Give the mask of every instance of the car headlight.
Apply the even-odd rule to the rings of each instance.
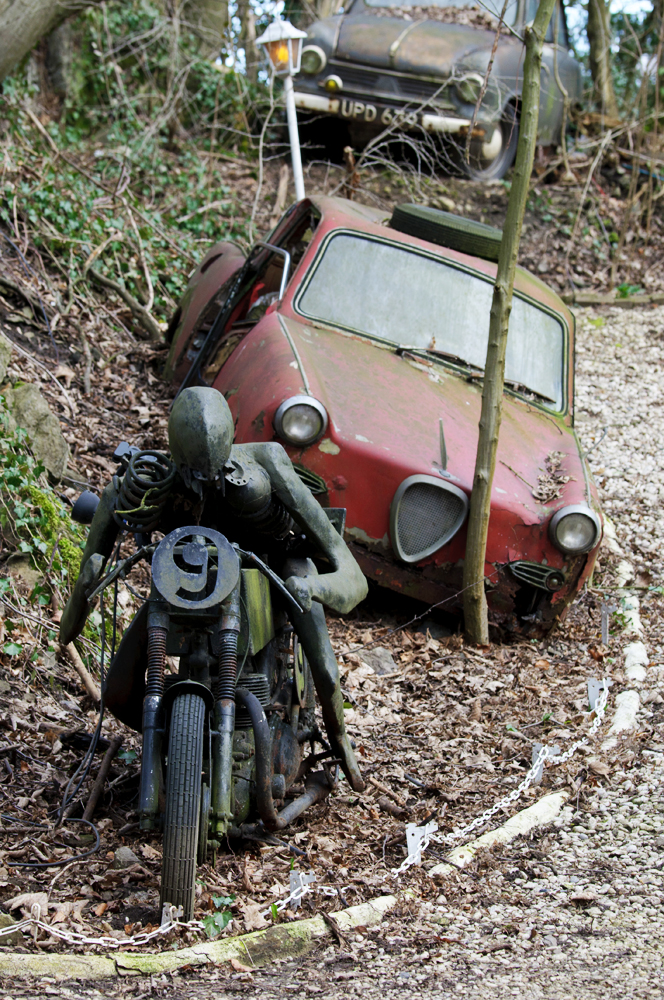
[[[562,508],[554,514],[550,522],[549,529],[550,538],[554,545],[563,552],[572,555],[578,555],[589,551],[596,545],[599,540],[601,532],[601,523],[597,514],[588,507],[583,505],[571,505]]]
[[[326,53],[317,45],[308,45],[303,48],[301,59],[301,71],[306,74],[311,75],[315,75],[321,72],[325,68],[327,61]]]
[[[476,104],[483,85],[483,79],[479,74],[471,73],[456,81],[454,85],[458,95],[463,102],[470,104]]]
[[[324,406],[312,396],[299,395],[290,398],[281,403],[276,412],[274,419],[274,427],[277,435],[291,445],[300,446],[307,446],[317,440],[327,430],[328,416]]]

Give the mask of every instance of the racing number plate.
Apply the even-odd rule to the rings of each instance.
[[[419,121],[419,115],[415,112],[405,110],[377,104],[367,103],[357,100],[348,98],[339,100],[339,115],[346,119],[369,123],[376,123],[385,127],[395,124],[404,127],[411,127],[417,125]]]

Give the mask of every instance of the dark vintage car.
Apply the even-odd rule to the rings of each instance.
[[[515,158],[524,55],[523,26],[534,17],[539,0],[509,0],[487,87],[478,109],[470,145],[470,163],[462,153],[491,57],[503,0],[440,0],[420,7],[405,0],[351,0],[344,12],[312,24],[303,48],[301,70],[296,82],[296,103],[303,117],[310,120],[309,135],[315,134],[330,150],[330,139],[343,143],[328,117],[326,127],[314,129],[326,115],[346,122],[346,140],[357,147],[390,127],[445,137],[449,156],[472,178],[482,180],[501,178]],[[538,141],[544,146],[560,143],[563,125],[563,87],[572,107],[581,96],[581,68],[570,53],[564,10],[559,3],[549,29],[543,53]]]
[[[432,209],[400,205],[391,215],[340,198],[316,197],[293,204],[265,242],[256,244],[247,257],[232,243],[214,245],[193,275],[168,331],[172,342],[165,375],[177,385],[211,384],[224,394],[234,415],[237,442],[278,441],[284,445],[301,477],[323,506],[346,509],[345,536],[364,573],[383,587],[452,609],[460,609],[468,507],[474,469],[490,307],[500,232]],[[492,622],[512,632],[545,632],[559,619],[593,569],[602,529],[596,494],[573,427],[574,318],[558,296],[535,276],[518,269],[507,353],[504,411],[493,491],[485,574]]]

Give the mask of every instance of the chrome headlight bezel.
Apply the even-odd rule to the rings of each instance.
[[[278,436],[287,443],[296,447],[307,447],[321,438],[326,432],[328,425],[328,414],[322,403],[312,396],[303,394],[290,397],[282,402],[275,413],[273,421],[274,430]],[[296,440],[293,436],[289,436],[284,426],[284,419],[290,410],[297,406],[307,406],[316,412],[320,419],[320,426],[315,433],[304,439]]]
[[[483,77],[478,73],[472,72],[466,74],[454,82],[454,88],[461,102],[470,105],[475,105],[481,91],[484,81]],[[469,89],[472,85],[472,91]]]
[[[314,76],[322,72],[325,68],[327,64],[327,55],[323,49],[319,46],[314,44],[309,44],[304,47],[302,51],[300,66],[300,71],[309,76]],[[306,57],[308,53],[317,58],[319,63],[317,68],[306,69]]]
[[[582,505],[569,505],[559,509],[553,516],[549,523],[549,536],[552,543],[565,554],[574,556],[584,554],[592,550],[600,541],[602,530],[601,521],[599,515],[589,507]],[[591,542],[582,548],[571,548],[560,541],[558,534],[558,530],[561,523],[566,517],[575,514],[585,515],[593,524],[595,529]]]

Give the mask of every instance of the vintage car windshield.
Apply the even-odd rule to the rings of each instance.
[[[491,280],[409,247],[353,233],[338,232],[327,241],[297,301],[297,310],[308,318],[375,337],[393,344],[453,356],[481,371],[485,363],[493,285]],[[561,321],[535,304],[515,295],[510,320],[505,379],[519,390],[527,389],[562,411],[564,403],[565,337]]]
[[[410,7],[416,7],[421,10],[426,10],[426,7],[442,7],[473,8],[491,14],[498,20],[501,14],[503,5],[502,0],[484,0],[480,3],[476,0],[428,0],[424,3],[419,0],[364,0],[366,5],[372,7],[393,7],[401,9],[406,9]],[[510,25],[515,23],[518,10],[518,0],[509,0],[504,18],[505,23]]]

